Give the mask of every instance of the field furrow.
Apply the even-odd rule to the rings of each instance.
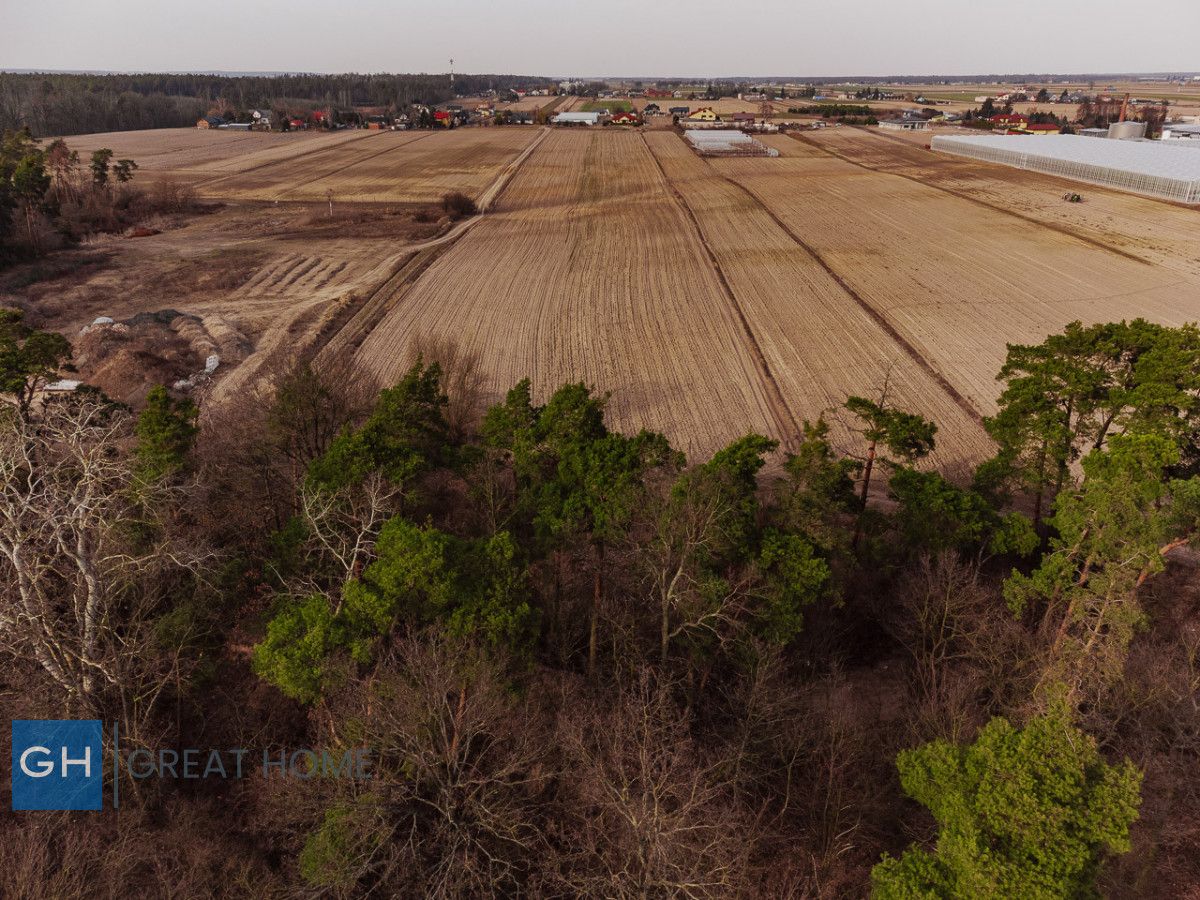
[[[1141,316],[1172,325],[1195,319],[1200,311],[1200,284],[1179,272],[1122,257],[1078,240],[1075,236],[995,211],[915,181],[865,169],[788,138],[772,138],[772,145],[793,144],[788,154],[772,161],[727,159],[713,160],[712,167],[748,188],[813,249],[829,267],[875,310],[974,407],[985,415],[993,412],[998,389],[994,377],[1004,360],[1006,343],[1037,342],[1074,319],[1092,322]]]
[[[530,376],[540,399],[563,382],[581,380],[613,395],[610,408],[617,427],[662,429],[688,454],[705,454],[751,429],[779,437],[760,372],[756,370],[744,334],[687,216],[663,189],[656,164],[639,135],[575,131],[551,132],[508,186],[498,212],[489,215],[432,266],[362,344],[358,357],[386,383],[394,380],[407,364],[409,343],[419,335],[452,336],[482,356],[494,400],[521,378]]]
[[[973,410],[956,400],[865,312],[819,261],[780,224],[758,198],[719,175],[671,132],[649,133],[646,138],[670,180],[691,207],[731,287],[741,303],[796,419],[814,420],[828,409],[837,441],[848,447],[857,442],[835,411],[848,394],[876,395],[887,378],[890,390],[902,405],[936,420],[942,429],[938,461],[949,467],[977,459],[987,452],[988,442]]]

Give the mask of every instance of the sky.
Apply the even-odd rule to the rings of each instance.
[[[607,0],[602,4],[559,0],[56,0],[46,3],[0,0],[0,68],[152,71],[445,72],[452,57],[456,72],[565,76],[870,75],[1199,71],[1200,0],[1009,0],[985,3],[974,0],[859,0],[852,2],[797,0]]]

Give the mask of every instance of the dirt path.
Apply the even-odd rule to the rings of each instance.
[[[761,345],[742,306],[704,233],[694,212],[683,195],[676,187],[667,174],[658,157],[645,139],[645,134],[639,134],[658,171],[663,183],[686,215],[716,275],[724,293],[741,326],[754,359],[755,365],[762,376],[770,409],[784,449],[792,449],[793,437],[799,434],[800,428],[767,361]]]
[[[356,350],[380,321],[401,302],[405,295],[440,256],[482,220],[484,213],[491,209],[519,169],[549,133],[549,128],[544,128],[524,150],[502,170],[476,201],[479,214],[456,224],[444,234],[430,240],[408,246],[393,268],[392,274],[360,300],[351,304],[332,320],[316,339],[311,355],[320,356]]]
[[[934,189],[985,208],[1070,237],[1088,245],[1145,265],[1154,265],[1151,261],[1088,236],[1067,227],[1050,223],[1015,211],[1009,208],[983,200],[967,192],[956,190],[910,174],[893,171],[868,164],[841,153],[818,141],[793,131],[789,136],[793,139],[817,149],[840,160],[865,170],[902,179]],[[871,132],[865,132],[872,136],[885,137]],[[906,143],[896,138],[890,139]]]
[[[713,172],[716,176],[722,178],[745,194],[766,213],[783,232],[812,258],[837,284],[919,367],[925,371],[962,411],[978,424],[982,425],[983,417],[980,413],[918,349],[904,337],[887,317],[853,288],[845,280],[814,247],[804,240],[789,226],[750,188],[728,176]]]

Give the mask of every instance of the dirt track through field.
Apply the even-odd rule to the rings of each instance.
[[[751,430],[788,440],[743,329],[686,213],[662,186],[661,173],[638,134],[575,130],[551,130],[504,189],[501,203],[464,237],[440,255],[364,339],[356,358],[385,384],[393,382],[408,363],[412,341],[422,336],[453,337],[469,352],[479,352],[488,381],[488,402],[495,402],[521,378],[530,376],[538,403],[565,382],[582,381],[611,396],[609,410],[614,426],[628,432],[644,427],[662,431],[691,456],[704,456]]]
[[[658,170],[663,182],[687,216],[709,260],[726,296],[744,331],[755,358],[755,362],[762,374],[767,390],[767,395],[779,434],[785,436],[781,439],[786,450],[792,447],[792,436],[799,435],[799,426],[783,395],[767,361],[760,344],[742,306],[730,285],[727,277],[707,240],[696,216],[684,197],[671,181],[658,157],[649,146],[642,133],[643,141]]]
[[[789,136],[845,162],[866,170],[905,179],[948,194],[1002,214],[1011,216],[1025,222],[1059,232],[1094,247],[1139,263],[1153,264],[1144,258],[1115,247],[1066,227],[1049,223],[1017,212],[1009,208],[983,200],[976,196],[937,184],[927,179],[904,173],[877,167],[845,155],[822,143],[797,132],[792,132]]]
[[[756,203],[774,222],[786,234],[829,274],[842,290],[919,366],[924,370],[971,419],[982,425],[983,418],[979,412],[896,328],[885,316],[845,281],[842,277],[817,250],[805,241],[763,202],[761,198],[748,187],[727,176],[719,176],[742,191]]]

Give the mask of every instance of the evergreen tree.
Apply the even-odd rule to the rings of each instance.
[[[136,430],[138,441],[136,450],[139,476],[148,481],[160,479],[182,468],[199,429],[196,424],[199,409],[188,399],[173,399],[162,385],[152,388],[147,397],[146,405],[138,419]]]
[[[1018,729],[1002,718],[994,719],[965,747],[938,741],[900,753],[897,762],[904,791],[931,811],[939,827],[935,850],[912,846],[898,859],[886,856],[872,871],[873,895],[878,900],[916,900],[920,898],[972,898],[976,900],[1050,900],[1098,896],[1095,883],[1105,856],[1130,850],[1129,828],[1138,815],[1142,774],[1130,761],[1111,767],[1100,757],[1093,739],[1073,726],[1065,712],[1058,708]]]

